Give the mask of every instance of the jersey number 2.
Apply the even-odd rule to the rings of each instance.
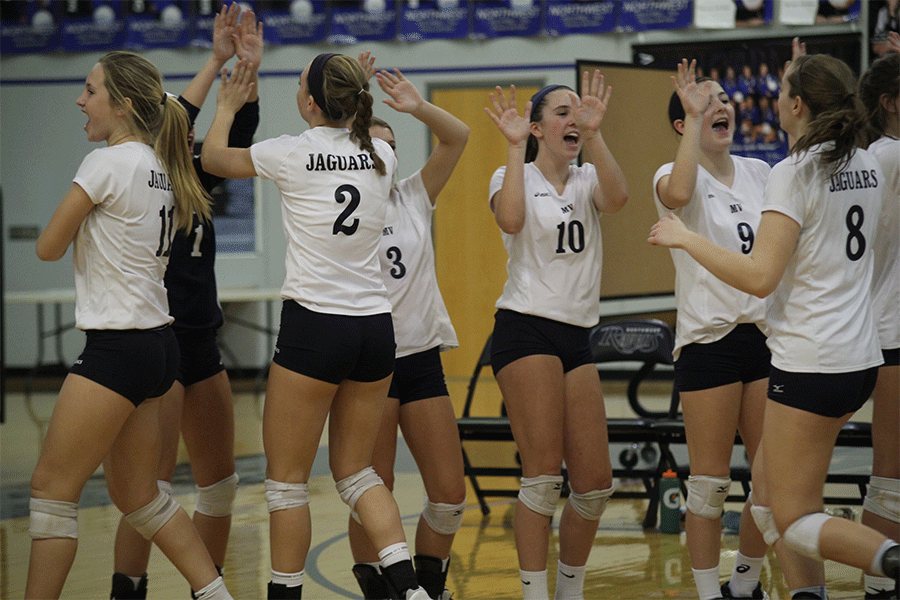
[[[350,201],[347,206],[341,213],[333,224],[333,236],[342,233],[349,236],[354,234],[357,230],[359,223],[358,217],[353,219],[352,224],[348,225],[344,224],[360,204],[360,191],[355,187],[349,184],[345,184],[338,187],[335,191],[335,199],[337,203],[342,204],[348,196]]]

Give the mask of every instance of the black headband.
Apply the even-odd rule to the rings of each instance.
[[[326,116],[333,120],[339,119],[341,114],[334,115],[328,107],[323,91],[323,69],[328,60],[338,55],[334,53],[323,53],[314,58],[309,68],[308,77],[308,86],[310,93],[316,103]]]
[[[558,89],[568,89],[567,86],[561,85],[548,85],[533,95],[531,99],[532,106],[530,116],[530,122],[536,122],[536,109],[539,104],[547,94]]]

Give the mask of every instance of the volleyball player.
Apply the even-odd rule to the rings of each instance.
[[[170,493],[178,453],[179,431],[183,434],[198,492],[193,520],[219,572],[223,569],[230,529],[232,506],[237,490],[238,479],[234,462],[234,417],[230,383],[222,362],[217,343],[217,331],[224,321],[218,301],[214,268],[216,244],[214,223],[195,214],[190,229],[175,231],[165,277],[172,327],[179,345],[181,362],[176,381],[161,403],[163,446],[158,482]],[[241,13],[240,5],[236,1],[215,16],[212,51],[208,60],[178,98],[187,111],[190,123],[189,144],[193,155],[194,122],[219,71],[236,53],[258,69],[263,50],[262,23],[257,24],[252,10]],[[150,544],[123,518],[117,530],[111,599],[146,599]],[[230,145],[248,148],[259,121],[258,97],[255,87],[248,101],[238,112],[229,135]],[[202,186],[208,193],[224,180],[203,171],[199,155],[194,155],[193,164]]]
[[[599,132],[611,94],[598,71],[583,74],[581,99],[566,86],[553,85],[543,88],[526,104],[524,114],[519,114],[513,85],[507,97],[499,86],[490,97],[492,107],[484,109],[507,140],[507,163],[493,174],[489,190],[490,204],[508,254],[508,279],[497,305],[492,341],[491,365],[502,393],[524,472],[513,521],[523,597],[527,600],[547,598],[547,562],[550,526],[562,488],[561,468],[565,460],[571,492],[559,523],[560,542],[556,598],[581,598],[586,565],[602,513],[613,490],[605,410],[600,382],[588,343],[590,328],[598,322],[602,252],[599,220],[601,213],[616,213],[628,201],[625,178]],[[579,167],[571,164],[583,149],[586,162]]]
[[[874,244],[875,258],[872,293],[875,316],[884,363],[879,369],[877,382],[872,394],[873,404],[872,427],[873,458],[872,473],[863,506],[862,523],[876,529],[891,539],[900,540],[900,54],[894,51],[875,61],[861,78],[859,92],[868,114],[871,127],[869,150],[879,160],[885,176],[884,201]],[[892,579],[865,574],[865,593],[867,599],[897,598],[898,591]]]
[[[426,491],[425,505],[417,525],[414,561],[418,582],[432,598],[449,598],[450,592],[445,590],[452,542],[462,523],[466,497],[462,453],[454,411],[445,382],[439,353],[459,345],[438,286],[432,235],[432,216],[438,196],[451,175],[465,147],[470,129],[462,121],[422,98],[415,86],[398,71],[377,73],[378,84],[390,97],[383,102],[398,112],[411,115],[426,125],[438,141],[424,167],[392,186],[379,255],[392,313],[397,350],[395,367],[373,459],[375,471],[392,491],[398,424],[418,466]],[[390,589],[379,570],[377,554],[360,524],[352,517],[349,523],[349,539],[355,562],[353,572],[366,599],[388,598]],[[396,151],[396,139],[388,122],[372,117],[371,136],[385,141]],[[361,66],[369,63],[361,56]]]
[[[675,382],[684,416],[690,467],[685,525],[687,544],[699,600],[734,598],[767,598],[758,579],[768,547],[751,516],[752,496],[743,506],[739,548],[729,582],[720,585],[721,517],[731,487],[730,468],[735,431],[739,431],[751,465],[754,459],[762,432],[770,358],[766,345],[764,301],[721,282],[683,251],[671,250],[676,270],[675,291],[678,305],[675,348]],[[683,60],[678,67],[668,111],[673,128],[681,137],[674,162],[661,166],[654,176],[654,194],[660,217],[673,212],[690,228],[722,246],[746,255],[752,252],[770,166],[761,160],[729,154],[735,127],[734,107],[717,81],[695,75],[696,61]],[[821,564],[783,549],[778,554],[792,592],[800,593],[804,588],[824,586],[824,571]]]
[[[102,462],[111,499],[140,534],[156,543],[185,577],[199,598],[231,598],[188,514],[156,483],[160,454],[159,397],[169,390],[174,380],[179,358],[177,343],[171,328],[163,277],[173,230],[188,227],[194,213],[210,218],[208,200],[191,165],[187,142],[188,120],[184,107],[164,92],[159,71],[144,58],[129,52],[111,52],[100,59],[90,72],[77,102],[88,119],[85,129],[91,142],[106,142],[107,147],[93,151],[83,160],[71,187],[37,241],[37,255],[43,260],[59,260],[73,243],[76,287],[76,326],[87,333],[86,346],[63,383],[31,483],[31,553],[25,594],[27,598],[59,598],[78,546],[77,503],[85,483]]]
[[[248,149],[228,148],[227,132],[253,86],[248,62],[240,60],[229,79],[224,71],[215,116],[201,153],[205,170],[224,177],[260,176],[274,181],[281,192],[283,218],[288,247],[280,331],[269,376],[263,420],[263,439],[267,462],[266,497],[270,514],[271,579],[269,598],[301,598],[305,562],[311,542],[311,522],[307,483],[326,419],[329,425],[330,466],[341,498],[355,511],[378,554],[379,562],[396,594],[407,600],[424,600],[428,595],[418,584],[395,500],[371,466],[374,447],[394,365],[395,343],[388,299],[378,260],[378,253],[396,159],[388,143],[370,138],[372,99],[366,74],[356,60],[343,55],[321,54],[303,69],[297,96],[298,111],[311,128],[299,136],[287,135],[257,143]]]

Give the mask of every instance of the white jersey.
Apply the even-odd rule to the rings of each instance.
[[[718,181],[704,168],[698,165],[697,180],[691,201],[685,206],[672,211],[663,205],[657,193],[657,183],[663,176],[671,174],[674,162],[661,166],[654,176],[653,187],[657,210],[660,217],[670,213],[676,214],[690,230],[726,249],[747,254],[751,252],[761,216],[764,192],[770,169],[766,162],[756,159],[733,156],[734,180],[730,188]],[[683,346],[693,343],[712,343],[724,337],[739,323],[756,323],[765,331],[765,301],[727,285],[704,268],[684,250],[672,249],[670,253],[676,270],[675,289],[677,308],[676,336],[673,357],[677,359]]]
[[[513,235],[501,232],[504,245],[508,255],[507,268],[508,277],[496,307],[583,327],[591,327],[599,322],[599,304],[602,258],[601,232],[599,222],[600,213],[592,202],[592,195],[598,183],[595,166],[589,163],[569,167],[569,178],[561,195],[532,162],[524,164],[525,220],[523,230]],[[490,180],[489,199],[501,190],[506,166],[498,168]]]
[[[877,160],[865,150],[857,150],[847,166],[830,178],[820,160],[821,146],[815,146],[807,152],[786,158],[773,167],[766,189],[766,201],[762,210],[782,213],[801,225],[796,247],[777,288],[771,296],[767,316],[771,334],[768,339],[773,366],[784,371],[807,373],[836,373],[860,371],[881,364],[882,360],[870,295],[874,258],[873,241],[882,204],[883,174]]]
[[[282,297],[294,300],[310,310],[325,313],[362,316],[390,312],[391,308],[381,273],[378,251],[396,159],[389,145],[379,139],[373,139],[375,150],[385,163],[387,175],[379,175],[369,154],[361,150],[348,129],[321,126],[310,129],[298,136],[283,136],[251,145],[251,157],[259,177],[273,180],[281,191],[283,224],[287,242],[286,277],[282,290]]]
[[[458,341],[438,286],[435,268],[435,256],[432,238],[432,218],[434,207],[423,184],[420,170],[410,177],[399,182],[391,190],[379,255],[385,283],[391,304],[398,358],[437,347],[442,351],[458,347]]]
[[[872,291],[874,312],[882,349],[895,349],[900,347],[900,140],[885,136],[871,144],[868,149],[879,161],[885,176],[884,194],[882,211],[874,244],[875,260]]]
[[[82,330],[105,329],[109,330],[150,329],[171,323],[166,292],[163,282],[169,248],[177,223],[173,223],[174,199],[168,177],[151,147],[140,142],[129,142],[95,150],[87,155],[78,170],[74,180],[87,194],[95,205],[82,222],[74,239],[74,265],[76,292],[76,326]]]

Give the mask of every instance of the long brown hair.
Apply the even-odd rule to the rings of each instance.
[[[881,99],[884,94],[895,100],[900,92],[900,54],[890,53],[876,60],[860,79],[859,86],[859,94],[867,112],[869,124],[869,143],[885,135],[887,126],[887,112],[882,104]]]
[[[370,154],[377,171],[381,175],[386,175],[386,167],[384,161],[377,155],[369,132],[373,113],[373,98],[367,78],[358,61],[347,56],[338,54],[327,60],[322,69],[322,91],[328,107],[321,107],[327,118],[334,117],[334,122],[342,122],[353,117],[350,129],[353,137],[358,141],[361,149]]]
[[[174,98],[167,95],[163,89],[161,76],[155,65],[133,52],[115,51],[107,54],[99,60],[104,72],[105,82],[113,106],[127,108],[126,98],[130,100],[131,108],[129,112],[134,133],[143,142],[153,146],[155,153],[166,172],[172,186],[179,229],[190,231],[194,212],[203,220],[211,220],[210,198],[200,183],[192,159],[188,145],[189,121],[186,109]]]
[[[865,109],[856,91],[857,80],[849,66],[839,59],[822,54],[800,56],[789,68],[787,80],[790,85],[790,97],[800,97],[809,110],[810,116],[806,131],[795,143],[791,150],[792,154],[802,153],[819,144],[833,142],[833,147],[827,148],[821,154],[825,165],[829,167],[830,174],[834,174],[848,164],[856,149],[865,145],[867,123]]]

